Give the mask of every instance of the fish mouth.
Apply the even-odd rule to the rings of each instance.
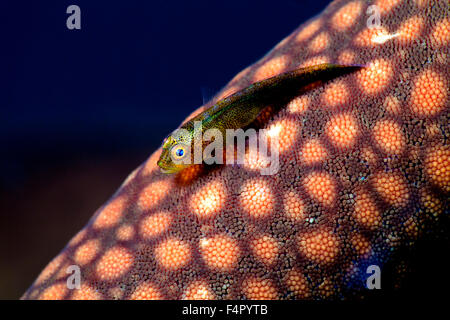
[[[178,170],[164,168],[160,167],[160,171],[163,173],[168,174],[176,173],[177,171]]]
[[[160,171],[163,173],[167,174],[176,173],[178,170],[177,169],[164,166],[161,162],[158,161],[157,165],[160,167]]]

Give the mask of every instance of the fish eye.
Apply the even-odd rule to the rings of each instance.
[[[179,160],[183,158],[186,154],[186,148],[182,145],[178,144],[174,146],[171,151],[171,154],[174,160]]]

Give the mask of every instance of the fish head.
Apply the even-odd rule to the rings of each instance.
[[[189,166],[192,164],[191,154],[190,149],[191,151],[190,137],[179,133],[175,134],[173,133],[163,140],[162,151],[160,157],[157,163],[163,173],[176,173]]]

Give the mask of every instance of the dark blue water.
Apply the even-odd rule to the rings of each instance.
[[[0,21],[2,37],[0,77],[1,81],[0,140],[9,155],[17,160],[31,152],[54,153],[58,150],[63,154],[74,148],[90,149],[94,152],[122,152],[126,150],[144,148],[150,152],[158,146],[163,137],[178,125],[187,115],[228,82],[236,73],[258,59],[305,20],[321,11],[329,1],[241,1],[21,1],[3,0],[0,5]],[[67,30],[66,25],[66,8],[71,4],[77,4],[81,9],[81,30]]]

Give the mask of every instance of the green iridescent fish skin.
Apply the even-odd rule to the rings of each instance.
[[[222,133],[222,137],[226,137],[226,130],[244,128],[249,126],[268,105],[285,105],[291,100],[305,92],[336,78],[359,70],[363,66],[355,65],[340,65],[327,63],[293,70],[252,84],[248,87],[221,100],[203,112],[183,124],[180,128],[185,130],[176,130],[164,140],[160,157],[157,163],[163,173],[174,173],[178,172],[194,163],[194,152],[190,152],[193,148],[195,138],[209,129],[217,129]],[[201,123],[201,130],[194,130],[194,123]],[[202,142],[202,150],[211,142]],[[190,161],[180,161],[184,157],[190,157]]]

